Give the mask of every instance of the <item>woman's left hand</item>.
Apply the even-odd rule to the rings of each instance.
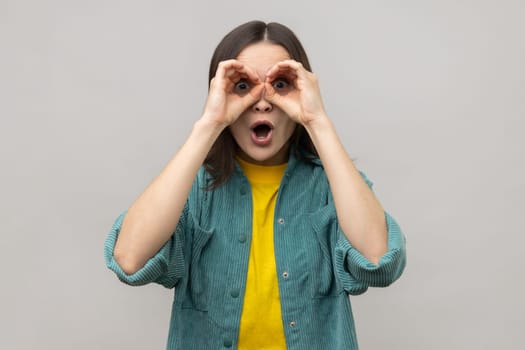
[[[271,103],[282,109],[292,120],[305,126],[307,126],[313,121],[327,117],[324,109],[317,78],[315,74],[306,70],[301,63],[294,60],[286,60],[277,63],[266,73],[265,90],[265,98]]]

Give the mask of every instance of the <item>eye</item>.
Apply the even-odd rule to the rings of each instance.
[[[283,90],[289,87],[290,84],[289,84],[288,80],[287,80],[283,78],[278,78],[272,82],[272,86],[277,90]]]
[[[250,89],[250,85],[245,79],[241,79],[235,84],[234,88],[234,92],[241,94],[245,93]]]

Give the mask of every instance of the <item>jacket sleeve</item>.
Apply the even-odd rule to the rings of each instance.
[[[351,244],[338,226],[338,239],[335,251],[335,270],[345,289],[350,294],[360,294],[366,291],[368,287],[385,287],[391,284],[401,276],[406,264],[406,241],[405,237],[396,221],[385,211],[385,218],[388,234],[388,250],[380,259],[377,265],[371,262],[356,249]],[[372,190],[372,183],[361,171],[361,176]]]
[[[126,210],[116,219],[105,241],[104,254],[107,267],[114,272],[121,281],[127,284],[134,286],[144,285],[152,282],[160,284],[168,288],[173,288],[184,274],[185,269],[184,256],[183,252],[188,213],[188,208],[186,204],[180,218],[177,226],[174,232],[170,238],[159,250],[153,257],[151,257],[141,269],[134,273],[129,275],[125,273],[115,259],[113,254],[116,242],[121,229],[122,223],[127,212]]]

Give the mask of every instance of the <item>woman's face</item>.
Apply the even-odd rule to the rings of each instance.
[[[230,126],[230,130],[239,148],[238,156],[249,162],[262,165],[273,165],[285,163],[288,159],[289,145],[288,141],[295,130],[296,124],[278,107],[269,103],[265,98],[264,90],[260,99],[253,105],[242,113],[238,119]],[[246,47],[238,55],[237,59],[255,71],[263,83],[265,80],[267,71],[280,61],[290,59],[289,54],[282,46],[263,41]],[[277,92],[282,89],[284,91],[289,88],[287,81],[277,79],[273,83]],[[242,81],[237,85],[243,89]]]

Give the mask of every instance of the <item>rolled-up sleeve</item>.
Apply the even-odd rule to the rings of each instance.
[[[346,290],[349,294],[360,294],[366,291],[368,287],[385,287],[391,284],[399,278],[403,272],[406,265],[406,239],[395,219],[385,212],[385,217],[388,234],[388,250],[379,260],[377,265],[373,263],[365,257],[356,249],[352,245],[348,240],[342,231],[338,227],[338,239],[335,250],[335,269]],[[361,171],[361,175],[368,186],[372,189],[372,183]]]
[[[401,276],[406,264],[406,259],[405,238],[399,226],[393,218],[386,212],[385,216],[388,232],[388,250],[380,259],[377,265],[371,262],[356,249],[351,244],[341,231],[336,249],[336,266],[339,275],[343,276],[343,280],[348,280],[348,285],[353,285],[377,287],[385,287],[391,284]]]
[[[173,288],[184,274],[185,269],[184,258],[184,228],[186,225],[187,211],[187,207],[185,207],[175,231],[168,241],[164,244],[154,256],[150,258],[142,268],[133,274],[126,274],[114,258],[114,250],[116,242],[122,226],[123,221],[127,211],[123,212],[115,221],[106,239],[104,249],[104,254],[107,267],[114,272],[121,281],[127,284],[134,286],[144,285],[150,283],[157,283],[169,288]]]

